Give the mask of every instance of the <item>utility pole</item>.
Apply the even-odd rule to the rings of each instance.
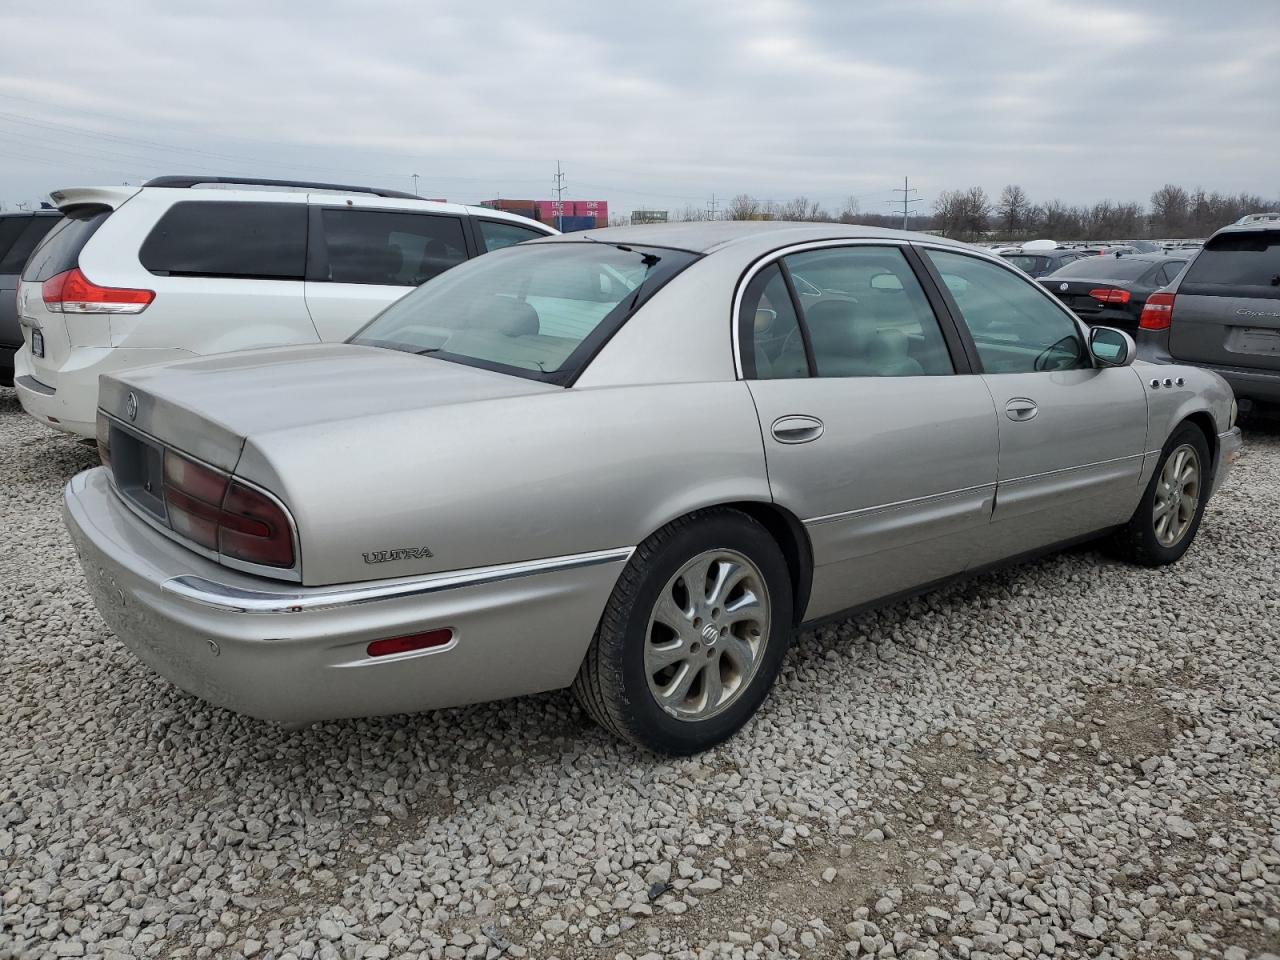
[[[564,175],[561,170],[560,161],[556,161],[556,172],[554,181],[557,200],[557,229],[562,230],[563,224],[563,205]]]
[[[415,173],[411,175],[413,181],[414,187],[414,192],[415,196],[420,196],[418,184],[419,180],[419,175]]]
[[[911,194],[918,192],[915,188],[909,188],[909,178],[904,176],[904,188],[894,188],[892,192],[903,192],[903,198],[901,199],[903,220],[902,223],[902,230],[908,229],[908,218],[910,211],[909,204],[918,202],[922,202],[923,198],[919,197],[911,197]],[[890,200],[885,202],[892,205],[896,205],[899,201],[895,200]]]
[[[714,222],[717,218],[718,212],[718,202],[716,197],[713,193],[708,204],[708,219]]]

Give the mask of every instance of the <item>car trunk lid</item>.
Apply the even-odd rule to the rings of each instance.
[[[1051,277],[1040,278],[1040,283],[1082,318],[1101,313],[1107,305],[1093,296],[1091,291],[1100,290],[1128,291],[1132,285],[1131,281],[1108,279],[1062,279]]]
[[[246,440],[255,435],[329,423],[381,413],[559,390],[556,386],[460,364],[383,348],[343,344],[321,344],[237,352],[133,370],[118,376],[101,377],[99,404],[109,415],[165,445],[233,473]]]

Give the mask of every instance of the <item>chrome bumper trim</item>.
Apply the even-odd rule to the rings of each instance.
[[[188,575],[168,579],[161,585],[164,591],[191,603],[231,612],[265,614],[286,614],[353,606],[385,600],[419,596],[460,588],[609,563],[626,562],[635,548],[625,547],[545,559],[433,574],[395,581],[297,590],[265,590],[243,589]]]

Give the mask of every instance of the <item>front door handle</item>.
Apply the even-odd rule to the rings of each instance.
[[[1038,406],[1033,400],[1026,398],[1012,398],[1006,405],[1006,415],[1013,421],[1022,422],[1032,420],[1038,414]]]
[[[825,428],[822,421],[814,417],[803,415],[790,415],[779,418],[773,422],[771,430],[773,436],[778,442],[786,444],[799,444],[813,441],[822,436]]]

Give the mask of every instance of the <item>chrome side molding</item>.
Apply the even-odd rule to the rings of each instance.
[[[162,584],[163,591],[193,604],[230,612],[260,614],[287,614],[354,606],[386,600],[427,595],[443,591],[604,564],[626,562],[634,551],[634,546],[543,559],[448,572],[374,583],[298,589],[265,590],[240,588],[189,575],[172,578]]]

